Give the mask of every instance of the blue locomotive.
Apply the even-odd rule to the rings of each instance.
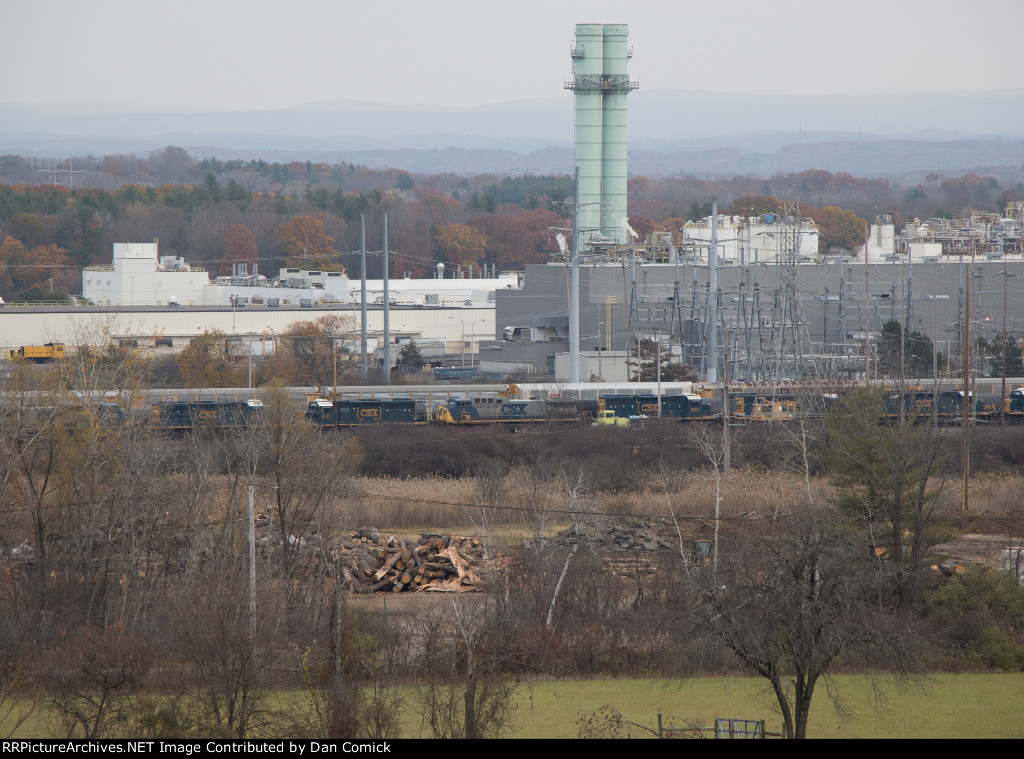
[[[210,400],[198,401],[165,401],[154,404],[151,411],[151,424],[158,429],[168,431],[188,431],[202,428],[213,429],[236,429],[248,427],[256,422],[263,407],[263,403],[255,399],[240,401],[214,401]]]
[[[319,398],[309,402],[305,415],[306,419],[322,428],[331,428],[380,424],[411,424],[417,421],[416,401],[409,399],[330,400]]]

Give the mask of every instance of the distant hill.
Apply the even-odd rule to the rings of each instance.
[[[0,152],[39,157],[120,153],[145,153],[169,145],[180,145],[193,154],[226,157],[262,157],[268,160],[342,160],[419,172],[572,172],[573,98],[567,93],[559,97],[464,108],[380,105],[348,101],[331,101],[272,111],[186,113],[135,113],[0,105]],[[832,96],[741,95],[699,91],[640,89],[629,97],[630,172],[635,173],[767,173],[815,168],[878,175],[935,168],[965,170],[980,166],[1005,166],[1016,172],[1024,162],[1024,89],[974,93]]]

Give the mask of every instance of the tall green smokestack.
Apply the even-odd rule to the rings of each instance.
[[[575,93],[575,164],[579,174],[579,227],[585,236],[589,230],[599,229],[602,234],[621,243],[628,242],[623,220],[627,215],[626,197],[627,167],[627,124],[626,95],[639,85],[628,78],[627,63],[631,56],[628,46],[628,24],[577,24],[575,30],[575,43],[571,50],[573,76],[564,86]]]

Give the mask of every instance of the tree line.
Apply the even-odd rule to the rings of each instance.
[[[196,159],[180,148],[169,147],[146,156],[75,157],[73,187],[39,183],[50,162],[10,155],[0,157],[0,291],[20,297],[79,292],[81,266],[108,263],[113,242],[160,240],[161,252],[220,273],[230,273],[232,263],[258,264],[265,275],[287,265],[343,269],[359,276],[360,220],[365,217],[369,250],[381,250],[383,217],[387,214],[394,275],[430,276],[437,262],[477,269],[483,264],[509,270],[548,261],[559,252],[550,228],[567,226],[573,182],[569,176],[415,175],[400,170],[374,170],[352,164]],[[635,176],[627,182],[632,225],[641,235],[657,230],[677,232],[686,221],[706,217],[716,200],[722,213],[746,216],[778,211],[780,197],[800,197],[803,213],[820,224],[822,247],[853,248],[862,241],[864,223],[881,214],[896,214],[898,224],[909,218],[968,216],[974,212],[1001,213],[1009,201],[1024,200],[1024,185],[1003,185],[994,177],[928,175],[913,187],[816,169],[768,177]],[[381,277],[381,255],[370,253],[367,276]]]

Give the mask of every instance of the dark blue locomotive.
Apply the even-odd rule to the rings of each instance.
[[[901,415],[923,423],[929,421],[933,418],[944,424],[959,424],[963,423],[965,394],[960,390],[947,390],[936,392],[925,390],[916,390],[907,392],[892,392],[886,397],[883,421],[897,420]],[[967,414],[972,420],[995,421],[1003,416],[1002,400],[999,394],[978,394],[971,392],[967,398]],[[1013,408],[1015,400],[1015,394],[1019,394],[1018,403],[1021,407],[1017,420],[1024,415],[1024,392],[1015,389],[1007,401],[1006,419],[1014,419]]]
[[[411,424],[418,420],[415,400],[394,399],[337,400],[315,399],[308,404],[304,418],[322,428],[330,428],[380,424]]]
[[[169,431],[187,431],[201,428],[218,429],[236,429],[248,427],[258,419],[263,407],[262,401],[254,399],[240,401],[165,401],[154,404],[151,413],[151,421],[154,428]]]
[[[693,420],[717,418],[721,416],[722,404],[720,400],[704,399],[697,394],[663,395],[660,401],[661,418]],[[638,417],[659,417],[659,401],[657,395],[610,395],[602,398],[603,410],[614,411],[617,417],[625,418]]]

